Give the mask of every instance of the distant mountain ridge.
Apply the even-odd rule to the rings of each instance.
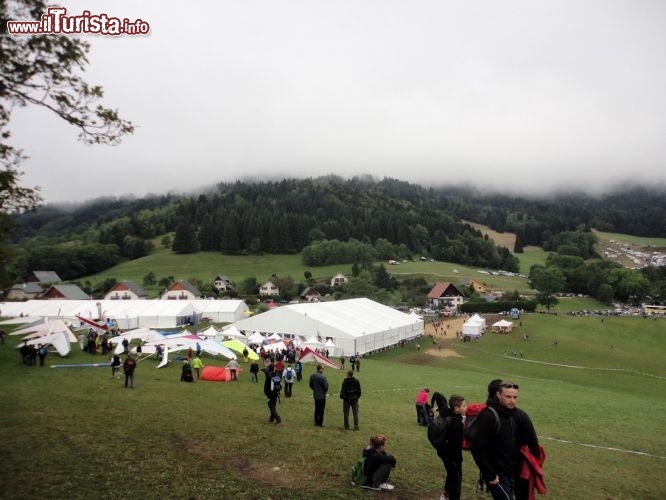
[[[311,179],[287,179],[279,181],[221,183],[209,192],[189,196],[179,195],[96,199],[77,206],[46,205],[35,212],[17,216],[21,228],[13,234],[13,241],[20,250],[14,268],[16,274],[22,269],[55,269],[65,280],[99,271],[124,259],[134,259],[150,253],[153,239],[161,235],[175,234],[172,242],[174,251],[186,254],[200,250],[219,251],[226,254],[297,253],[318,241],[355,241],[380,248],[394,256],[427,255],[440,260],[514,271],[518,264],[510,249],[498,247],[470,225],[462,223],[463,219],[485,224],[496,231],[517,233],[517,245],[542,245],[545,239],[565,231],[596,229],[642,236],[666,236],[666,197],[664,191],[633,188],[594,198],[579,193],[542,199],[483,193],[463,188],[428,188],[389,178],[379,180],[363,177],[349,179],[327,176]],[[36,266],[52,262],[62,266],[59,247],[67,248],[71,260],[76,252],[87,254],[86,263],[70,269]],[[89,256],[96,252],[99,265]]]

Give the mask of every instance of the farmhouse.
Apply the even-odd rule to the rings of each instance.
[[[463,295],[456,286],[448,282],[437,282],[426,296],[426,298],[431,307],[435,308],[442,307],[456,308],[463,303]]]
[[[42,286],[42,287],[58,283],[62,283],[61,279],[56,272],[52,271],[34,271],[25,278],[26,283],[36,283]]]
[[[34,282],[29,282],[31,283],[15,284],[8,292],[6,297],[10,300],[23,300],[32,299],[38,297],[44,291],[38,283]]]
[[[330,283],[331,287],[343,285],[343,284],[347,283],[348,279],[342,274],[338,273],[332,278]]]
[[[270,296],[279,295],[279,288],[277,284],[272,280],[268,280],[268,281],[261,285],[259,289],[259,296]]]
[[[230,280],[226,275],[219,274],[214,278],[213,283],[213,287],[219,292],[231,291],[235,291],[235,287]]]
[[[123,281],[115,285],[107,292],[103,298],[106,300],[132,300],[147,299],[147,293],[139,286],[133,282],[128,280],[129,281]]]
[[[185,280],[178,280],[168,287],[165,292],[161,295],[160,299],[175,300],[192,300],[200,298],[202,294],[196,287]]]
[[[49,287],[43,294],[41,298],[50,300],[53,299],[82,300],[89,298],[89,296],[75,284],[64,284],[55,284]]]
[[[483,283],[477,280],[472,278],[473,279],[462,280],[461,285],[469,287],[473,289],[475,293],[480,294],[485,294],[487,291],[487,286]]]
[[[270,310],[252,317],[238,321],[233,325],[239,330],[277,333],[284,337],[309,339],[315,336],[323,340],[331,339],[335,347],[329,350],[336,355],[350,355],[356,353],[362,354],[381,350],[398,344],[403,341],[423,336],[424,326],[423,320],[416,316],[404,313],[365,298],[328,302],[292,304]]]
[[[300,295],[301,299],[302,299],[308,302],[318,302],[321,298],[321,294],[316,290],[312,287],[307,287]]]

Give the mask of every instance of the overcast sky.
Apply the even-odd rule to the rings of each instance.
[[[326,174],[387,176],[427,185],[468,183],[483,188],[542,194],[557,189],[602,190],[621,182],[666,183],[666,2],[662,0],[459,0],[346,0],[105,1],[61,1],[69,14],[92,13],[147,21],[152,29],[148,36],[124,37],[85,36],[92,45],[87,80],[105,86],[105,102],[139,127],[118,147],[86,146],[77,141],[77,131],[41,109],[15,110],[11,125],[14,143],[32,157],[24,163],[23,184],[41,186],[46,201],[84,200],[103,195],[181,192],[222,181],[294,177],[312,177]]]

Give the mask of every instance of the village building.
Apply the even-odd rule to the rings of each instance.
[[[332,287],[337,286],[343,285],[343,284],[347,283],[348,279],[343,274],[337,273],[331,280],[330,284]]]
[[[49,300],[55,299],[78,300],[90,299],[90,296],[84,292],[81,288],[74,284],[65,284],[61,283],[59,284],[55,284],[51,286],[42,294],[41,298]]]
[[[261,285],[259,289],[259,294],[261,297],[274,296],[278,296],[280,292],[277,284],[273,280],[269,280]]]
[[[463,304],[464,296],[456,286],[449,282],[437,282],[433,287],[426,297],[428,304],[433,308],[457,308]]]
[[[230,280],[226,275],[222,275],[220,274],[215,277],[213,281],[213,287],[219,292],[224,292],[226,291],[231,292],[235,291],[235,287]]]
[[[317,302],[321,300],[321,294],[316,290],[312,287],[308,287],[300,294],[300,298],[308,302]]]
[[[43,287],[58,283],[62,283],[62,280],[55,271],[32,271],[32,273],[25,278],[25,283],[36,283]]]
[[[159,298],[163,300],[192,300],[201,298],[202,294],[194,285],[185,280],[178,280],[169,286]]]
[[[8,291],[7,296],[7,300],[26,300],[33,299],[41,295],[44,291],[42,287],[36,282],[16,284]]]
[[[146,299],[148,295],[138,284],[128,280],[116,284],[104,295],[103,300],[135,300]]]

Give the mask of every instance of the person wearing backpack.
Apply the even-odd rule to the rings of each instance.
[[[285,398],[292,398],[292,392],[293,386],[295,379],[295,372],[290,363],[288,365],[283,374],[284,385],[285,391]]]
[[[181,372],[181,376],[180,381],[185,382],[192,382],[194,381],[192,369],[190,362],[187,360],[185,360],[182,367]]]
[[[519,459],[519,450],[525,444],[535,458],[540,458],[540,450],[537,437],[532,423],[527,413],[517,408],[518,393],[519,385],[497,379],[488,384],[489,398],[484,409],[476,417],[473,436],[468,435],[471,453],[494,500],[513,500],[515,491],[517,500],[525,500],[529,494],[525,481],[519,478],[519,473],[522,463]]]
[[[355,431],[359,431],[358,400],[361,396],[361,386],[359,381],[354,378],[354,372],[350,370],[347,373],[347,377],[343,380],[340,392],[340,397],[343,401],[343,412],[344,426],[345,430],[349,430],[349,410],[352,410]]]
[[[129,383],[129,388],[134,388],[134,377],[136,365],[136,361],[131,353],[125,360],[123,364],[123,368],[125,376],[125,388],[127,388]]]
[[[462,452],[463,430],[463,422],[462,417],[465,413],[467,405],[464,397],[459,395],[452,395],[448,401],[448,407],[442,407],[442,405],[438,405],[439,417],[447,420],[447,424],[443,436],[437,449],[437,455],[443,462],[446,472],[446,477],[444,487],[444,491],[439,500],[460,500],[461,495],[462,475],[462,465],[463,459]]]
[[[281,384],[281,378],[275,370],[272,364],[271,369],[267,371],[267,379],[269,382],[269,388],[267,392],[267,404],[270,412],[269,423],[275,422],[276,425],[281,423],[281,418],[277,412],[277,403],[280,398]]]

